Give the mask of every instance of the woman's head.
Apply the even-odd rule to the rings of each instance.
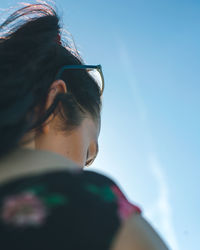
[[[82,166],[84,165],[88,154],[92,158],[97,150],[97,142],[100,126],[101,98],[101,91],[96,82],[86,70],[82,69],[75,69],[64,70],[58,80],[55,78],[61,67],[65,65],[84,65],[77,51],[73,50],[64,40],[61,45],[58,39],[61,31],[60,20],[56,12],[51,6],[44,4],[27,4],[27,6],[13,13],[0,27],[1,32],[0,43],[0,111],[1,118],[0,123],[0,136],[1,140],[0,149],[0,155],[7,153],[20,143],[25,142],[24,138],[31,138],[26,135],[33,135],[35,148],[48,149],[68,156]]]

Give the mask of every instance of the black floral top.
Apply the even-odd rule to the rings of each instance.
[[[90,171],[78,170],[72,171],[60,170],[47,172],[16,178],[0,185],[0,239],[1,249],[8,250],[18,249],[21,250],[84,250],[106,250],[110,249],[111,244],[122,222],[131,215],[135,213],[141,213],[140,208],[134,205],[129,202],[116,184],[109,178],[101,174]]]

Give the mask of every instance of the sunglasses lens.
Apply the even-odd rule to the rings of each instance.
[[[87,70],[90,75],[95,81],[99,87],[102,93],[103,89],[103,81],[102,77],[100,73],[97,69],[89,69]]]

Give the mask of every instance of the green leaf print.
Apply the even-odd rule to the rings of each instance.
[[[116,196],[115,195],[109,186],[98,187],[98,186],[91,184],[87,184],[85,187],[88,191],[97,195],[101,197],[104,201],[109,202],[115,201],[116,200]]]
[[[37,186],[33,186],[22,191],[28,192],[35,193],[33,194],[38,194],[42,193],[46,191],[46,187],[42,185],[35,185]]]
[[[67,203],[68,203],[68,198],[65,196],[61,194],[57,193],[49,193],[49,192],[46,186],[42,185],[34,185],[36,186],[29,187],[20,191],[27,193],[33,193],[33,194],[38,196],[46,205],[48,207],[55,207],[59,205],[63,205]]]
[[[42,199],[48,207],[54,207],[58,205],[63,205],[67,203],[68,203],[68,200],[66,196],[65,198],[65,196],[55,193],[54,194],[48,195],[41,197]]]

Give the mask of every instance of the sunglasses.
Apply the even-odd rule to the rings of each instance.
[[[104,90],[104,78],[101,65],[65,65],[63,66],[62,66],[57,74],[55,80],[60,79],[63,72],[68,69],[72,70],[81,69],[86,70],[88,73],[94,80],[99,87],[102,95]]]

